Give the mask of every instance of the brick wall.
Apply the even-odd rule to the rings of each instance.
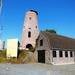
[[[57,53],[57,57],[53,58],[53,60],[54,64],[58,64],[67,63],[74,63],[74,51],[73,53],[73,57],[70,57],[70,51],[68,51],[68,57],[65,57],[65,51],[61,51],[63,52],[63,57],[59,57],[59,50],[57,50],[56,53]]]
[[[35,53],[36,55],[36,59],[38,63],[38,50],[45,50],[45,63],[50,64],[51,62],[51,58],[50,49],[46,38],[41,32],[40,35],[38,46],[36,49]],[[42,40],[43,38],[43,46],[40,46],[40,40]]]

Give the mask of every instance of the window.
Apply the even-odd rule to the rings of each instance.
[[[40,46],[43,46],[43,40],[40,40]]]
[[[65,57],[68,57],[68,53],[69,52],[65,51]]]
[[[36,28],[37,30],[37,25]]]
[[[62,51],[59,51],[59,57],[63,57],[63,55]]]
[[[31,29],[30,27],[29,29]]]
[[[28,37],[31,37],[31,32],[29,30],[28,35]]]
[[[56,51],[53,51],[53,57],[56,57]]]
[[[29,17],[29,21],[30,20],[33,18]]]
[[[70,57],[73,57],[73,54],[71,50],[70,53]]]

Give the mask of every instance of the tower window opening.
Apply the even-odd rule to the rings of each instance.
[[[37,26],[36,27],[37,29]]]
[[[29,29],[31,29],[30,27]]]
[[[30,20],[33,18],[29,17],[29,21]]]
[[[31,37],[31,32],[29,30],[28,35],[28,37]]]

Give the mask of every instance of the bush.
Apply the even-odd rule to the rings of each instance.
[[[36,47],[38,47],[38,43],[40,35],[39,37],[38,35],[38,38],[36,40]]]
[[[6,57],[6,50],[1,50],[0,53],[3,57]]]
[[[28,49],[32,52],[36,51],[35,50],[35,48],[31,47]]]

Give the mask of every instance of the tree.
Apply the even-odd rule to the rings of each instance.
[[[18,47],[20,47],[20,42],[18,40]]]
[[[57,34],[56,31],[57,30],[51,29],[50,30],[48,29],[44,30],[51,33]]]

